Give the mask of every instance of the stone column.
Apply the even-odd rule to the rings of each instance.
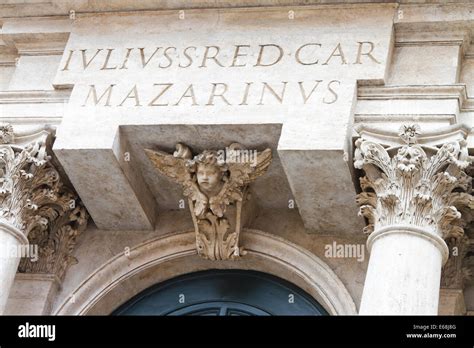
[[[28,240],[22,232],[16,228],[8,224],[0,223],[0,278],[2,281],[0,285],[0,314],[3,314],[7,303],[9,292],[14,280],[20,259],[17,250],[20,250],[21,246],[27,244]]]
[[[0,288],[0,314],[4,313],[13,281],[19,267],[25,271],[32,271],[55,268],[62,272],[71,261],[69,255],[71,248],[69,241],[78,233],[70,223],[85,225],[86,215],[82,207],[76,202],[77,198],[72,191],[63,185],[58,172],[51,162],[51,158],[47,153],[51,136],[51,131],[43,129],[21,134],[14,134],[13,129],[10,125],[0,125]]]
[[[355,167],[364,170],[366,175],[360,179],[362,191],[358,196],[361,214],[367,219],[368,225],[364,231],[369,234],[367,246],[371,255],[368,267],[359,313],[370,315],[436,315],[438,310],[441,270],[450,255],[445,238],[461,238],[464,233],[460,219],[461,215],[458,209],[462,206],[472,206],[472,196],[464,191],[470,192],[471,178],[462,171],[469,165],[466,143],[462,137],[436,146],[425,139],[418,144],[419,126],[402,126],[399,135],[402,141],[397,145],[390,144],[383,146],[369,137],[362,136],[356,143],[355,160]]]

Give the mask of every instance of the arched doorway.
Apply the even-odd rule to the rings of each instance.
[[[206,260],[198,256],[196,252],[195,231],[189,231],[156,237],[131,248],[128,253],[123,252],[115,255],[104,263],[91,271],[86,278],[81,280],[63,292],[52,313],[56,315],[108,315],[114,312],[120,305],[153,286],[190,273],[214,269],[246,269],[273,275],[286,280],[307,292],[331,315],[356,315],[357,311],[354,301],[345,286],[329,265],[312,253],[303,248],[280,237],[259,230],[243,229],[241,239],[247,253],[241,260],[233,262],[219,262]]]
[[[328,315],[320,304],[304,291],[293,284],[282,279],[262,272],[238,270],[209,270],[184,275],[153,286],[137,295],[114,311],[113,315],[185,315],[228,316],[271,315]]]

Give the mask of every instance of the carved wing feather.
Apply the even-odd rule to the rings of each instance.
[[[229,164],[230,177],[230,181],[235,183],[239,185],[245,185],[249,184],[254,181],[265,173],[270,165],[272,160],[272,154],[271,149],[268,148],[263,151],[257,153],[256,162],[234,163]]]
[[[219,194],[210,199],[210,208],[212,212],[218,216],[223,216],[226,206],[232,201],[242,201],[242,188],[255,180],[266,172],[272,160],[272,154],[271,149],[268,148],[263,151],[257,153],[256,160],[255,162],[246,162],[228,163],[228,168],[230,173],[229,180],[224,185]]]
[[[249,175],[249,179],[244,183],[246,184],[250,183],[250,182],[255,180],[259,177],[265,174],[272,161],[272,153],[271,149],[268,148],[263,151],[257,153],[257,163],[254,169]]]
[[[170,178],[179,184],[183,184],[191,180],[191,176],[189,172],[186,167],[186,159],[180,157],[176,157],[170,154],[160,151],[145,149],[146,154],[152,162],[155,168],[162,174]]]

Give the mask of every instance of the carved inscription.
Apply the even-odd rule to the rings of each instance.
[[[102,83],[108,78],[100,79],[101,83],[94,83],[94,79],[81,88],[82,106],[111,107],[168,107],[191,106],[253,106],[296,103],[302,105],[318,103],[333,104],[339,100],[338,91],[342,82],[337,78],[318,78],[317,73],[327,69],[365,64],[380,65],[382,60],[377,55],[376,45],[370,41],[356,41],[345,44],[340,43],[324,44],[316,41],[297,44],[291,49],[280,44],[272,43],[257,44],[212,45],[177,47],[173,46],[115,48],[100,48],[70,49],[66,52],[60,69],[61,73],[92,73],[96,76],[113,73],[133,71],[139,74],[147,74],[147,83],[138,83],[120,80],[115,83]],[[306,73],[304,79],[300,78],[291,79],[288,64],[292,69],[303,69]],[[235,79],[230,82],[223,80],[227,73],[234,74],[239,68],[242,72],[243,80]],[[190,76],[196,76],[196,81],[183,82],[182,75],[188,81]],[[166,71],[173,71],[173,78],[169,78],[170,74],[164,75]]]

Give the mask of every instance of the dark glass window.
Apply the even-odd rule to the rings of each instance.
[[[169,315],[236,316],[259,315],[327,315],[327,313],[317,301],[304,291],[293,284],[280,278],[260,272],[239,270],[212,270],[187,274],[158,284],[142,292],[114,311],[113,315]]]

